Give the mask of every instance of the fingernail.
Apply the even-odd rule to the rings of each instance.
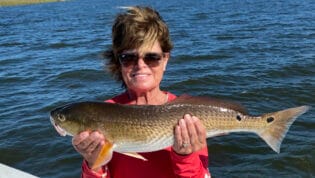
[[[185,113],[184,118],[188,118],[187,119],[191,117],[191,115],[190,114],[186,114]]]
[[[100,134],[96,131],[92,132],[91,135],[95,136],[93,137],[98,137]]]
[[[105,143],[105,141],[101,141],[100,144],[102,147]]]
[[[88,137],[88,133],[86,132],[84,132],[79,135],[84,138]]]
[[[185,123],[184,119],[180,119],[180,125],[183,126],[185,125]]]

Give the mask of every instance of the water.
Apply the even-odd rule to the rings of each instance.
[[[254,134],[236,134],[208,139],[210,158],[209,170],[214,177],[315,177],[315,114],[314,110],[315,92],[315,1],[279,1],[275,2],[265,1],[170,1],[166,3],[151,1],[90,1],[78,0],[67,2],[0,8],[0,149],[0,162],[42,177],[79,177],[82,158],[73,150],[70,137],[60,137],[49,123],[48,114],[52,108],[72,101],[93,100],[104,100],[123,91],[118,83],[113,80],[109,74],[103,71],[103,62],[99,54],[111,43],[111,25],[115,16],[119,10],[115,7],[138,4],[145,4],[156,8],[168,23],[175,46],[161,87],[176,94],[209,95],[238,101],[244,104],[252,114],[259,114],[301,105],[310,105],[314,108],[299,118],[291,127],[282,145],[280,154],[276,154],[261,140]]]

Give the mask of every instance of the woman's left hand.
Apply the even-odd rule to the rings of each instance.
[[[187,155],[192,153],[198,151],[207,146],[206,137],[206,131],[203,125],[200,120],[196,116],[192,116],[189,114],[185,114],[184,118],[179,120],[179,122],[177,126],[176,124],[175,131],[175,138],[174,142],[173,149],[177,154],[183,155]]]

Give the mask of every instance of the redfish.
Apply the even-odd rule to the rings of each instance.
[[[183,118],[184,114],[190,114],[198,117],[206,128],[207,138],[229,133],[234,132],[251,132],[260,136],[275,152],[279,153],[281,143],[285,136],[289,128],[296,118],[310,109],[310,106],[302,106],[265,114],[258,116],[252,116],[247,113],[245,108],[240,105],[225,100],[197,97],[189,97],[180,97],[174,101],[163,105],[125,105],[100,102],[81,102],[69,104],[55,109],[50,113],[51,122],[58,132],[62,135],[75,135],[83,131],[98,131],[105,135],[107,145],[105,145],[93,167],[97,167],[104,164],[104,160],[108,155],[112,151],[129,154],[129,153],[150,152],[163,149],[172,145],[174,141],[174,126],[178,124],[178,120]],[[138,157],[134,154],[133,156]]]

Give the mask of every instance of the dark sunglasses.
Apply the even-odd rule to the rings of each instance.
[[[135,52],[133,53],[122,53],[118,55],[118,58],[121,65],[125,67],[129,67],[129,66],[137,64],[139,58],[142,57],[142,58],[146,65],[150,66],[148,67],[153,67],[159,65],[160,60],[166,55],[164,53],[160,53],[150,52],[146,53],[142,56],[138,55],[140,54]]]

